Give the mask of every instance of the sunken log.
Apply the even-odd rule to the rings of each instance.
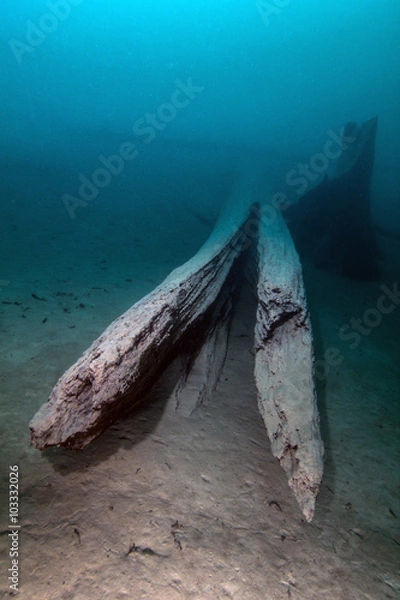
[[[312,521],[316,498],[320,488],[323,469],[323,447],[320,435],[319,420],[313,377],[313,343],[310,321],[307,308],[300,261],[285,223],[277,211],[275,219],[267,224],[261,219],[258,243],[258,283],[257,287],[258,301],[255,337],[255,376],[258,393],[258,406],[266,427],[273,455],[277,457],[288,478],[288,482],[307,521]]]
[[[223,369],[227,353],[230,327],[233,315],[234,298],[237,285],[231,284],[224,292],[218,305],[215,309],[208,325],[202,336],[200,347],[198,343],[192,351],[186,352],[180,356],[180,374],[179,379],[173,390],[170,403],[174,411],[178,412],[184,416],[189,417],[203,405],[207,405],[211,401],[213,392],[217,386]]]
[[[267,429],[273,454],[278,458],[288,477],[289,483],[307,520],[311,520],[322,474],[322,445],[319,433],[313,378],[312,336],[307,311],[300,263],[286,226],[278,213],[272,223],[259,218],[262,213],[255,203],[267,196],[262,168],[250,165],[238,180],[211,236],[195,256],[170,274],[164,282],[113,322],[56,384],[47,403],[42,406],[30,423],[32,445],[41,450],[54,446],[82,449],[143,398],[167,364],[177,356],[183,356],[183,374],[174,392],[174,409],[187,417],[212,395],[224,363],[236,285],[241,273],[241,262],[254,239],[258,236],[258,301],[256,336],[255,371],[259,408]],[[199,340],[200,351],[192,341]]]
[[[258,176],[249,168],[237,182],[211,236],[195,256],[182,266],[176,269],[151,293],[138,302],[113,322],[79,359],[57,382],[47,402],[39,410],[30,423],[32,445],[41,450],[54,446],[64,446],[76,449],[82,449],[137,403],[150,388],[162,370],[174,356],[186,335],[212,310],[236,261],[249,242],[244,228],[251,214],[251,208],[258,195]]]
[[[379,252],[372,222],[370,204],[370,184],[373,170],[375,145],[378,118],[374,117],[360,126],[350,121],[344,128],[339,156],[332,163],[332,175],[326,175],[323,181],[310,190],[300,198],[299,202],[291,206],[285,213],[291,231],[301,256],[310,260],[314,265],[350,278],[360,280],[376,280],[379,276]]]

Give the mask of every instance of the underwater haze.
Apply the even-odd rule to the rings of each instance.
[[[400,596],[399,555],[400,259],[400,2],[390,0],[1,0],[0,9],[0,513],[0,592],[9,595],[8,481],[10,464],[19,470],[20,551],[16,584],[22,600],[88,599],[211,600],[218,599],[397,600]],[[247,271],[235,311],[225,367],[212,401],[189,419],[171,417],[166,408],[174,366],[150,393],[151,400],[141,414],[121,420],[81,452],[53,448],[42,453],[30,446],[29,423],[58,380],[114,319],[161,283],[170,272],[190,259],[208,238],[243,166],[263,161],[270,192],[288,198],[295,206],[292,235],[310,206],[317,216],[304,234],[308,255],[298,244],[314,336],[318,406],[325,452],[324,477],[313,523],[305,523],[270,448],[258,408],[253,373],[256,294],[250,287],[255,275]],[[369,204],[365,213],[356,207],[366,194],[340,188],[337,211],[318,211],[318,204],[336,196],[322,187],[337,170],[346,135],[378,117]],[[327,267],[326,248],[345,252],[316,241],[339,213],[332,239],[349,241],[349,231],[362,230],[361,260],[368,275],[357,278]],[[369,272],[368,254],[380,265]],[[354,229],[342,227],[351,216]]]
[[[376,162],[380,169],[379,218],[393,226],[393,217],[399,217],[399,184],[396,167],[400,149],[398,104],[400,89],[400,8],[394,0],[320,2],[309,0],[282,0],[274,2],[166,2],[146,3],[118,0],[114,2],[82,0],[18,1],[6,0],[2,3],[0,24],[2,77],[1,96],[1,161],[26,161],[83,171],[85,167],[95,169],[98,154],[110,155],[126,139],[140,147],[151,139],[141,127],[133,131],[134,123],[169,101],[179,81],[186,85],[189,80],[196,89],[187,96],[188,105],[168,114],[152,139],[263,148],[275,154],[298,158],[319,150],[330,128],[338,132],[348,120],[359,122],[379,114],[379,135]],[[132,170],[141,168],[132,162]]]
[[[112,3],[83,1],[50,2],[4,0],[2,7],[1,29],[3,82],[2,91],[3,127],[13,148],[41,148],[40,139],[46,139],[49,149],[60,147],[68,131],[78,134],[81,128],[127,133],[133,121],[143,113],[152,111],[169,97],[177,79],[193,78],[194,84],[204,88],[200,106],[193,107],[168,127],[168,135],[191,139],[282,148],[308,144],[325,128],[339,126],[347,120],[361,120],[378,113],[383,121],[384,134],[398,127],[397,95],[399,91],[399,6],[390,0],[323,3],[310,0],[277,1],[275,11],[266,8],[274,2],[161,2],[148,4],[120,0]],[[395,150],[395,139],[386,141]]]

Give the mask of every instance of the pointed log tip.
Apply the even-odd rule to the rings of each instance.
[[[310,478],[306,475],[304,475],[299,477],[299,476],[290,478],[288,482],[290,487],[292,490],[296,500],[307,522],[311,522],[314,516],[316,501],[321,485],[321,479],[310,481]]]

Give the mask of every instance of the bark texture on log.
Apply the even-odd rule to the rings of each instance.
[[[224,294],[213,315],[211,322],[199,351],[197,350],[182,357],[181,376],[172,394],[173,406],[174,411],[189,417],[204,404],[208,404],[217,385],[224,365],[227,352],[230,327],[233,310],[233,298],[228,294]]]
[[[217,299],[233,265],[247,243],[244,227],[250,214],[253,200],[257,195],[258,180],[250,168],[237,182],[213,232],[205,244],[192,259],[172,272],[163,283],[113,322],[72,367],[68,369],[55,386],[47,403],[42,406],[30,423],[31,444],[41,450],[51,446],[64,446],[77,449],[83,448],[106,429],[120,416],[136,403],[144,393],[152,385],[162,366],[173,354],[183,336],[212,306]]]
[[[273,454],[278,458],[287,475],[289,484],[308,522],[313,518],[316,497],[320,488],[323,469],[323,447],[319,430],[319,419],[313,377],[313,354],[311,326],[307,309],[300,262],[289,233],[281,216],[277,214],[274,222],[267,225],[261,220],[258,247],[259,278],[257,287],[258,297],[257,320],[255,335],[255,375],[258,392],[259,409],[266,426]]]
[[[57,382],[47,403],[42,406],[30,423],[32,445],[41,450],[54,445],[78,449],[84,447],[141,399],[155,381],[164,366],[179,354],[184,355],[184,373],[175,391],[175,409],[189,416],[203,401],[208,400],[218,380],[225,357],[232,307],[232,301],[240,267],[240,258],[258,234],[258,298],[255,373],[260,411],[266,425],[273,452],[286,472],[292,489],[307,520],[311,520],[321,480],[323,450],[318,427],[318,416],[312,374],[313,365],[312,338],[304,293],[300,263],[287,229],[279,214],[271,224],[259,220],[260,211],[253,211],[254,204],[268,196],[261,168],[248,164],[233,190],[230,198],[211,236],[197,254],[181,267],[173,271],[162,284],[112,323],[81,357]],[[198,334],[202,347],[199,352],[192,339]]]

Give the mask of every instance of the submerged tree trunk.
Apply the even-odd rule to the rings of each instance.
[[[172,272],[163,283],[113,322],[82,356],[60,379],[54,388],[47,403],[43,405],[30,424],[32,445],[41,450],[54,445],[78,449],[82,448],[108,428],[113,422],[134,405],[151,386],[163,367],[173,356],[186,334],[212,310],[235,262],[248,242],[244,229],[251,212],[251,207],[255,194],[253,190],[255,178],[245,175],[238,182],[212,234],[197,254],[185,264]]]
[[[259,274],[257,290],[258,296],[257,321],[255,336],[255,376],[258,393],[259,409],[265,423],[274,456],[278,458],[288,477],[289,484],[307,520],[311,520],[314,513],[315,502],[321,483],[323,468],[323,448],[319,430],[319,418],[313,381],[313,350],[311,326],[306,306],[306,301],[300,262],[289,233],[281,216],[277,213],[273,222],[266,225],[261,219],[258,246],[258,258]]]
[[[193,350],[183,354],[181,358],[181,374],[172,394],[173,410],[185,416],[190,416],[204,404],[208,404],[211,400],[212,394],[218,383],[224,365],[227,352],[230,327],[233,314],[233,300],[234,288],[230,286],[219,302],[214,311],[208,327],[202,337],[202,342],[199,349],[198,343]]]
[[[289,483],[307,520],[311,520],[322,475],[322,451],[312,374],[312,340],[302,280],[301,267],[289,234],[279,214],[268,226],[259,219],[255,204],[266,196],[262,167],[246,165],[212,234],[197,254],[181,267],[173,271],[162,284],[112,323],[72,367],[66,371],[54,388],[47,403],[42,406],[30,423],[32,445],[41,450],[54,445],[78,449],[83,448],[138,402],[150,388],[165,366],[177,355],[183,355],[183,374],[174,392],[176,410],[188,416],[209,398],[216,385],[224,363],[232,310],[232,300],[239,275],[240,258],[259,234],[258,255],[259,270],[255,376],[259,394],[259,408],[265,422],[274,455],[278,457],[289,478]],[[200,348],[193,343],[193,339],[199,340]]]

